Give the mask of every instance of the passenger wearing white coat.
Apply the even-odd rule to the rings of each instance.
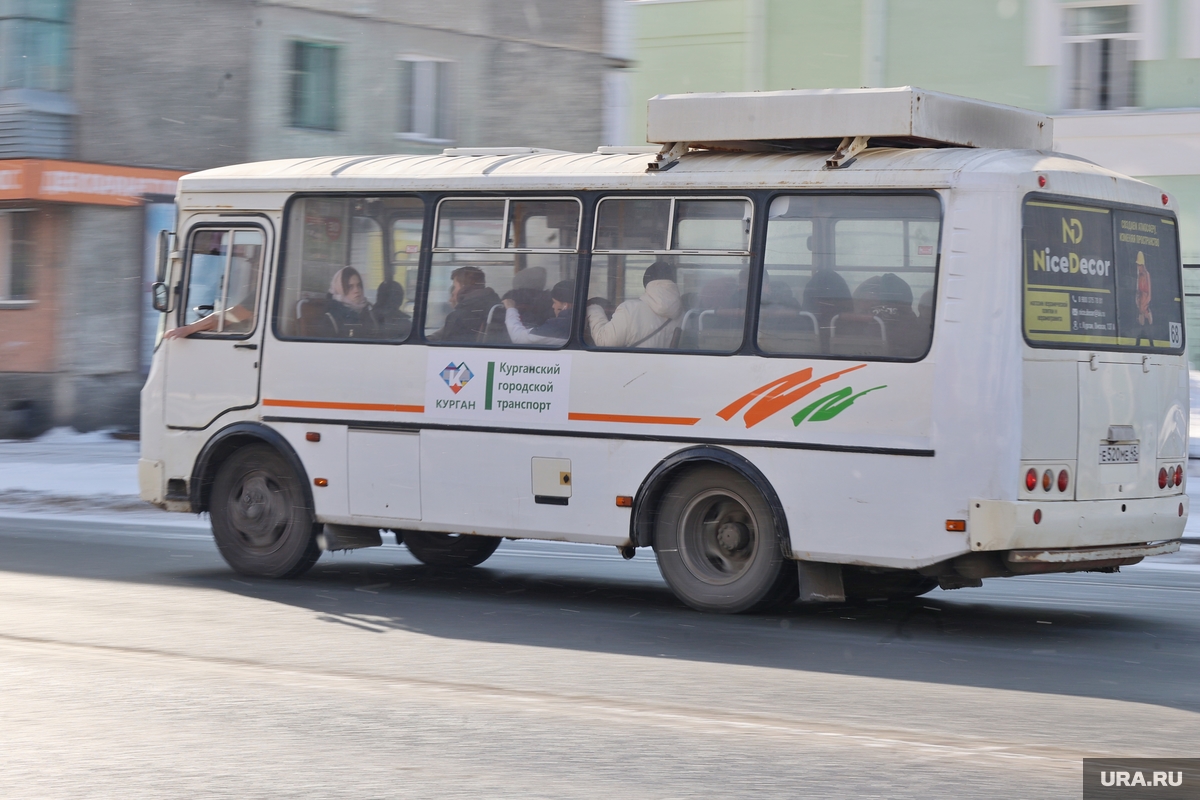
[[[601,306],[594,304],[587,307],[587,321],[594,344],[599,347],[628,348],[652,348],[665,349],[674,346],[682,310],[681,294],[675,280],[674,266],[662,261],[655,261],[646,271],[643,277],[645,291],[641,297],[625,301],[616,309],[610,321]]]

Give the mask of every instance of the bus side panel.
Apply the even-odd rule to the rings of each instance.
[[[664,443],[474,432],[467,430],[426,430],[421,432],[422,488],[423,528],[622,545],[628,543],[630,510],[615,506],[616,495],[634,495],[643,477],[674,448]],[[533,464],[534,458],[557,459],[569,461],[570,495],[565,506],[535,499]]]

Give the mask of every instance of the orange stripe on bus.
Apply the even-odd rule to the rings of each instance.
[[[329,402],[294,400],[264,399],[262,403],[265,406],[343,410],[368,411],[380,411],[410,413],[424,413],[424,405],[369,404],[363,403]]]
[[[685,425],[693,425],[699,422],[701,418],[610,414],[578,413],[573,412],[568,414],[569,420],[576,421],[608,422],[654,424]]]

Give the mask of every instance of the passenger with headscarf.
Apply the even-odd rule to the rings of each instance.
[[[361,337],[373,334],[376,327],[370,304],[365,296],[362,276],[354,267],[348,266],[337,271],[331,278],[326,312],[333,323],[336,335],[346,337]]]

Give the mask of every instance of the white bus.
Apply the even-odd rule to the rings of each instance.
[[[309,158],[234,166],[188,175],[179,182],[177,245],[165,247],[155,294],[164,329],[142,397],[140,483],[142,498],[169,510],[209,514],[217,547],[234,570],[254,576],[297,577],[328,551],[379,545],[389,530],[425,564],[471,566],[484,562],[505,537],[610,544],[626,556],[651,546],[669,588],[694,609],[722,612],[761,610],[789,602],[916,596],[931,589],[980,586],[982,578],[1082,570],[1106,572],[1178,548],[1189,508],[1184,488],[1189,416],[1178,236],[1173,199],[1150,185],[1050,150],[1050,119],[1029,112],[908,89],[669,96],[650,101],[650,140],[664,143],[657,156],[635,148],[583,154],[516,149],[449,150],[443,155]]]

